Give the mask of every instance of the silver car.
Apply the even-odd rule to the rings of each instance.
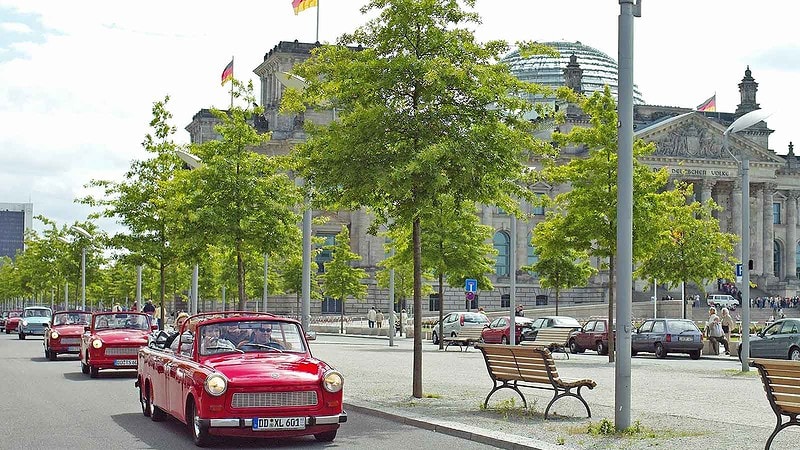
[[[37,306],[32,306],[24,309],[18,328],[18,338],[23,341],[27,335],[37,335],[44,336],[46,330],[49,325],[52,315],[51,309],[47,307]]]
[[[800,360],[800,320],[787,318],[776,321],[767,327],[762,331],[755,335],[750,335],[750,358],[762,358],[779,359]],[[741,342],[739,345],[739,357],[741,361]]]
[[[652,352],[660,359],[665,358],[668,353],[688,353],[691,358],[696,360],[700,358],[703,345],[702,334],[697,326],[693,321],[685,319],[648,319],[632,334],[631,339],[632,357],[641,352]]]
[[[487,316],[481,313],[471,312],[452,312],[443,317],[442,324],[443,328],[442,333],[443,336],[457,336],[463,327],[473,327],[483,329],[489,322]],[[433,326],[432,337],[433,344],[439,344],[439,324],[438,322]]]

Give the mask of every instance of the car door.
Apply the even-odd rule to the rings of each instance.
[[[631,343],[633,351],[646,351],[647,341],[652,330],[653,324],[653,320],[647,320],[640,326],[636,333],[632,334],[632,339]]]
[[[595,328],[597,321],[588,321],[584,326],[582,332],[578,333],[575,337],[577,344],[584,349],[589,348],[589,349],[593,348],[592,339],[593,332]]]
[[[443,318],[443,336],[446,337],[453,335],[453,333],[458,333],[454,326],[456,322],[454,319],[456,318],[456,314],[450,313]]]
[[[797,321],[793,320],[785,320],[779,332],[774,337],[775,342],[774,349],[775,353],[773,357],[779,359],[788,359],[789,355],[789,350],[796,341],[797,334],[800,332]]]
[[[647,342],[649,349],[648,351],[654,351],[656,342],[664,343],[666,332],[666,322],[663,320],[657,320],[653,322],[653,327],[647,338]]]
[[[592,348],[595,348],[598,341],[603,342],[605,346],[607,343],[607,335],[606,322],[603,320],[598,320],[592,332],[592,339],[591,344]]]
[[[165,366],[166,380],[167,389],[169,400],[168,407],[171,414],[176,417],[183,417],[185,413],[184,408],[184,395],[187,371],[186,373],[187,359],[191,358],[194,341],[193,337],[189,332],[185,332],[179,336],[180,341],[174,355],[169,360]]]
[[[495,344],[500,342],[500,336],[498,332],[499,323],[502,321],[502,317],[494,320],[490,323],[488,327],[483,330],[482,335],[485,343]]]
[[[164,410],[169,411],[168,407],[169,401],[167,386],[166,364],[171,359],[169,354],[162,351],[154,350],[150,350],[147,354],[144,364],[151,366],[150,373],[152,374],[151,379],[153,394],[151,400],[154,405],[158,406]]]
[[[754,339],[750,341],[750,358],[774,358],[774,355],[778,353],[773,350],[774,344],[774,337],[780,330],[782,326],[782,322],[772,324],[763,330],[758,339]]]

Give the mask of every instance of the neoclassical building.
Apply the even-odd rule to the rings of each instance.
[[[730,153],[723,148],[724,131],[737,117],[759,108],[756,98],[758,84],[748,66],[739,87],[741,101],[735,112],[699,112],[689,108],[646,104],[640,92],[634,91],[635,138],[655,143],[657,151],[642,161],[655,169],[666,168],[671,179],[692,182],[700,200],[711,198],[723,208],[718,215],[722,231],[740,234],[742,202],[748,201],[752,212],[750,226],[752,270],[751,277],[762,290],[774,295],[794,296],[800,288],[800,245],[798,241],[798,197],[800,193],[800,162],[790,142],[787,155],[778,155],[769,145],[770,130],[765,122],[728,136]],[[294,65],[307,59],[316,44],[282,41],[264,55],[263,62],[253,70],[260,80],[260,101],[265,109],[264,117],[255,124],[260,130],[272,132],[272,139],[258,150],[271,155],[285,154],[306,138],[302,122],[325,123],[334,119],[334,111],[318,111],[297,115],[279,114],[279,107],[283,88],[275,73],[290,71]],[[515,51],[504,59],[514,74],[521,79],[555,87],[565,85],[585,94],[600,90],[607,84],[617,92],[617,63],[604,53],[578,42],[551,42],[562,56],[556,58],[539,55],[525,58]],[[545,209],[523,203],[522,208],[531,219],[517,222],[516,248],[510,248],[510,217],[497,207],[483,206],[480,220],[496,230],[493,241],[498,253],[493,279],[495,290],[481,293],[471,307],[484,306],[488,311],[508,306],[511,257],[519,268],[535,261],[535,249],[530,245],[531,231],[544,217]],[[330,219],[323,225],[315,226],[313,232],[330,243],[343,224],[349,225],[352,249],[363,257],[359,264],[371,274],[385,257],[383,237],[367,234],[372,218],[364,211],[314,211],[314,216],[325,215]],[[550,292],[540,287],[535,274],[517,271],[517,302],[529,306],[548,303]],[[606,302],[607,274],[602,271],[586,286],[562,293],[562,302]],[[200,110],[186,128],[194,144],[218,137],[213,128],[216,121],[208,110]],[[372,305],[388,307],[387,290],[377,288],[373,276],[370,280],[369,296],[366,302],[346,305],[348,313],[364,312]],[[588,126],[588,119],[575,106],[558,104],[554,98],[534,98],[566,109],[568,119],[560,128],[563,132],[574,126]],[[465,305],[463,289],[447,289],[444,299],[444,310],[463,309]],[[739,160],[744,155],[750,155],[750,199],[743,199]],[[342,304],[329,299],[312,305],[312,315],[339,312]],[[296,298],[291,296],[271,302],[285,312],[292,313]],[[555,195],[566,187],[541,184],[533,188],[540,195]],[[562,149],[563,158],[578,158],[585,154],[585,148]],[[436,310],[434,300],[423,303],[423,311]],[[323,253],[318,258],[321,268],[330,256]],[[635,290],[637,294],[648,296],[641,283]]]

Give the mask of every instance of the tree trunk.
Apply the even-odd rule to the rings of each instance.
[[[162,260],[159,265],[160,285],[160,300],[159,302],[161,310],[161,323],[162,329],[165,327],[166,323],[165,304],[164,306],[166,295],[166,268]]]
[[[555,292],[555,315],[558,316],[559,314],[559,294],[560,290],[559,287],[556,287]]]
[[[244,263],[241,251],[241,244],[237,242],[237,247],[236,251],[237,255],[237,278],[238,290],[239,310],[242,311],[246,310],[247,300],[245,290],[245,272]]]
[[[614,323],[614,296],[615,274],[615,263],[614,256],[609,257],[609,293],[608,316],[608,323]],[[608,345],[609,349],[608,354],[609,362],[615,362],[615,351],[616,345],[614,327],[610,327],[608,334]],[[617,327],[625,325],[623,324],[616,324]]]
[[[340,320],[340,334],[344,334],[343,328],[344,318],[345,307],[345,303],[342,299],[341,305]]]
[[[439,337],[439,350],[443,350],[444,346],[442,338],[443,328],[443,274],[440,272],[439,277],[438,305],[439,307],[439,318],[438,325],[439,329],[438,333]]]
[[[421,270],[421,227],[420,218],[416,217],[413,221],[412,228],[413,256],[413,277],[414,281],[413,292],[414,331],[413,348],[413,380],[412,395],[416,398],[422,398],[422,354],[421,321],[422,312],[421,303],[422,279]]]

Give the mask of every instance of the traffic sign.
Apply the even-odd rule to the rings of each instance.
[[[476,293],[477,291],[477,286],[478,284],[476,279],[466,279],[465,282],[465,291],[467,292]]]
[[[743,274],[742,270],[743,268],[743,264],[736,264],[736,269],[735,267],[736,274],[735,272],[736,277],[741,277]]]
[[[466,300],[473,301],[475,297],[475,293],[473,292],[466,292]]]

